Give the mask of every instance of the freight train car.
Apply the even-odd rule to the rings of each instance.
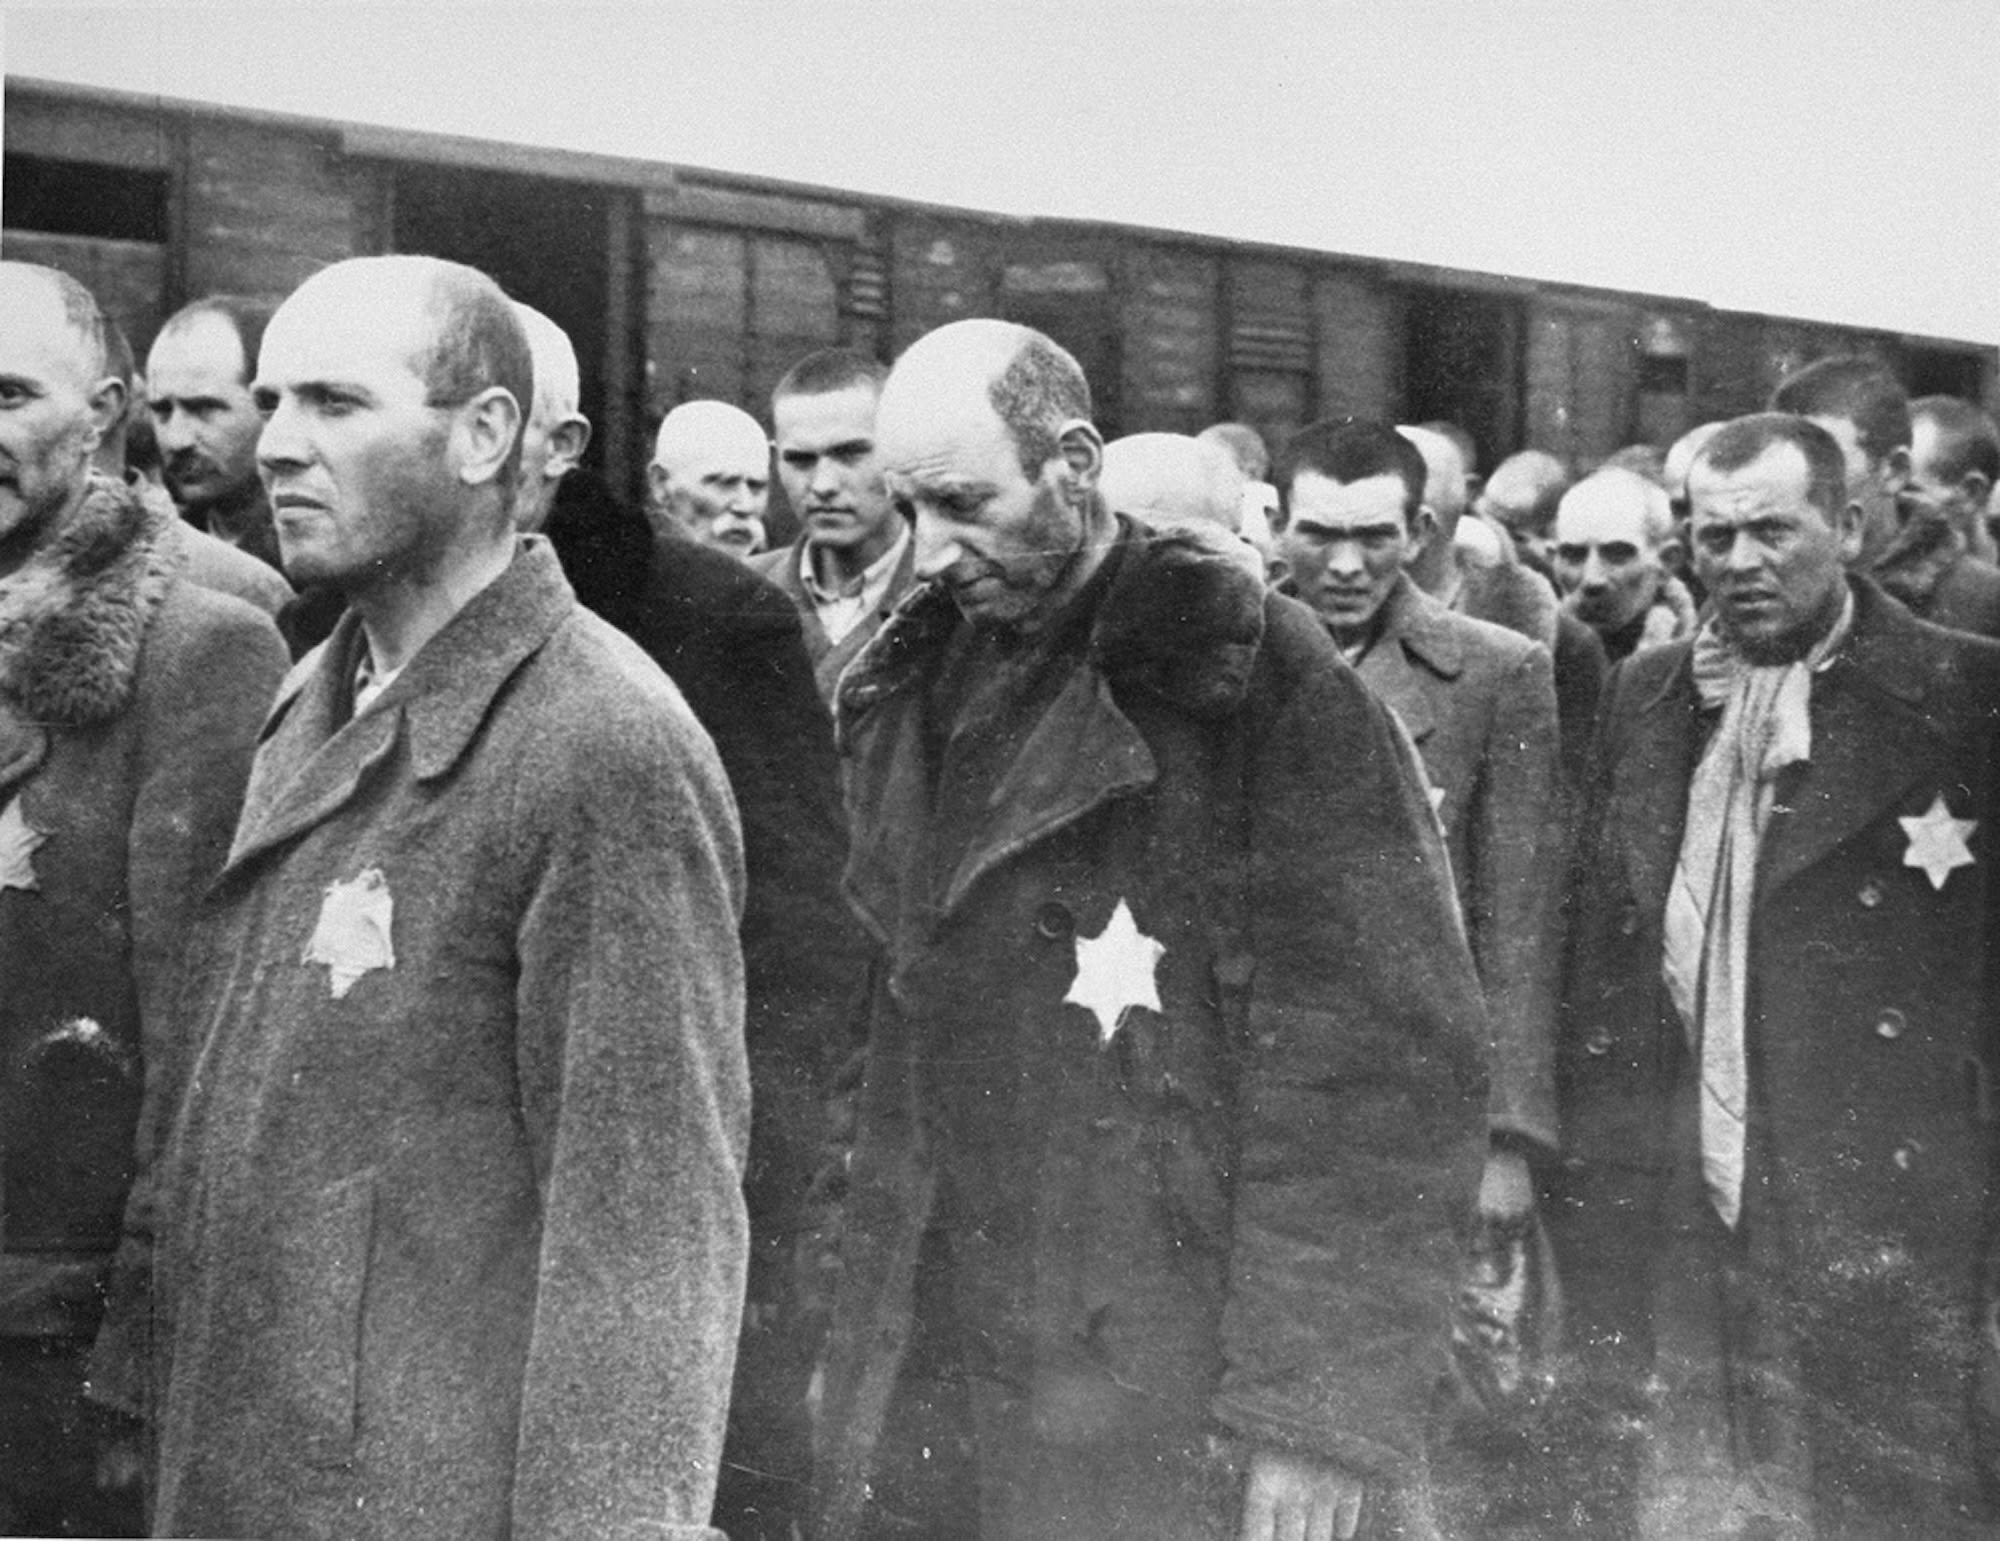
[[[281,294],[323,263],[361,253],[429,252],[476,264],[567,329],[581,356],[585,409],[599,428],[592,455],[616,484],[637,492],[657,418],[684,399],[722,397],[765,417],[769,387],[803,352],[837,342],[889,357],[922,332],[957,317],[992,314],[1037,325],[1075,352],[1093,382],[1106,431],[1195,430],[1224,417],[1251,422],[1272,438],[1321,415],[1455,420],[1475,434],[1484,464],[1529,444],[1585,465],[1632,441],[1664,444],[1693,423],[1757,408],[1785,372],[1826,353],[1865,350],[1891,361],[1914,394],[1945,392],[1995,406],[1997,351],[1968,343],[1725,311],[1698,302],[1099,223],[1012,218],[683,167],[9,79],[0,252],[65,268],[94,288],[143,352],[160,320],[186,300],[215,292]]]

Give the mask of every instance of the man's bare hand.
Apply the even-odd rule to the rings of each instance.
[[[1349,1541],[1356,1535],[1360,1519],[1364,1485],[1362,1477],[1332,1463],[1261,1450],[1253,1456],[1245,1497],[1241,1541]]]

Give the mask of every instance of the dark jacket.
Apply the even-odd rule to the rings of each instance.
[[[1890,544],[1877,557],[1868,575],[1920,619],[1954,630],[2000,639],[2000,569],[1970,554],[1963,536],[1941,507],[1905,503],[1902,523]]]
[[[564,478],[546,530],[582,600],[625,632],[677,683],[718,750],[741,816],[747,880],[742,929],[753,1118],[746,1192],[752,1234],[749,1304],[739,1356],[716,1522],[738,1541],[785,1535],[810,1471],[804,1399],[815,1343],[827,1309],[805,1238],[828,1226],[832,1210],[828,1181],[838,1129],[832,1083],[858,1050],[871,945],[839,891],[848,845],[829,713],[817,693],[797,614],[778,589],[736,558],[694,541],[669,523],[657,532],[593,478],[574,472]]]
[[[224,856],[260,720],[285,666],[272,625],[247,606],[184,581],[171,507],[150,505],[118,482],[93,477],[83,506],[0,586],[0,979],[0,1145],[5,1149],[0,1194],[0,1333],[88,1338],[98,1328],[107,1269],[139,1153],[135,1145],[144,1079],[181,1052],[170,1005],[190,911]]]
[[[1565,867],[1564,817],[1553,670],[1548,650],[1511,631],[1453,612],[1404,577],[1384,603],[1380,633],[1357,667],[1362,681],[1398,713],[1439,795],[1437,805],[1493,1032],[1491,1122],[1494,1130],[1530,1139],[1552,1154],[1557,1142],[1553,1076],[1554,995],[1561,962],[1559,911]]]
[[[360,636],[354,613],[288,678],[259,749],[233,849],[197,927],[184,1011],[203,1044],[160,1167],[162,1368],[156,1525],[162,1535],[389,1538],[701,1537],[706,1531],[742,1292],[746,1238],[740,1186],[748,1115],[737,926],[742,882],[736,818],[715,752],[670,682],[621,635],[577,607],[547,546],[530,540],[357,717],[346,716]]]
[[[1432,817],[1405,738],[1343,662],[1316,617],[1192,537],[1125,526],[1106,564],[1081,659],[1029,720],[944,748],[933,818],[927,700],[961,623],[946,591],[921,584],[843,679],[838,707],[855,833],[847,889],[890,958],[873,1025],[822,1425],[822,1541],[852,1533],[907,1334],[916,1243],[928,1223],[951,1232],[957,1303],[993,1357],[982,1371],[1019,1390],[1041,1435],[1082,1447],[1206,1425],[1379,1472],[1410,1462],[1438,1370],[1456,1261],[1453,1227],[1484,1147],[1484,1014]],[[1128,993],[1150,975],[1161,1004],[1105,1019],[1065,997],[1108,960]],[[1114,946],[1121,912],[1164,949],[1154,960]]]
[[[1593,629],[1562,608],[1549,581],[1517,561],[1489,567],[1466,566],[1464,584],[1454,608],[1462,613],[1518,633],[1549,648],[1553,659],[1563,765],[1572,785],[1581,784],[1607,665],[1604,647]]]
[[[1761,853],[1752,926],[1747,1031],[1753,1078],[1749,1193],[1763,1205],[1752,1241],[1780,1284],[1770,1309],[1815,1365],[1806,1390],[1843,1445],[1817,1454],[1822,1473],[1891,1468],[1918,1493],[1962,1495],[1971,1489],[1966,1385],[1981,1332],[1975,1315],[1989,1214],[2000,1001],[2000,763],[2000,648],[1921,624],[1871,584],[1857,580],[1854,632],[1811,689],[1811,763],[1785,772]],[[1674,1162],[1694,1159],[1670,1137],[1667,1108],[1687,1061],[1683,1029],[1661,979],[1663,914],[1683,835],[1689,784],[1713,720],[1697,707],[1687,640],[1635,655],[1614,672],[1606,697],[1579,872],[1559,1063],[1574,1196],[1563,1226],[1573,1321],[1587,1342],[1645,1341],[1650,1267],[1661,1241],[1662,1188]],[[1968,863],[1932,876],[1916,865],[1910,822],[1932,819],[1941,800],[1949,818],[1969,820]]]
[[[822,699],[831,707],[840,675],[878,631],[913,582],[915,541],[907,542],[879,607],[851,630],[837,645],[831,641],[821,623],[815,605],[800,576],[806,536],[801,535],[797,541],[772,551],[757,554],[749,559],[748,566],[777,585],[800,612],[807,652],[813,663],[816,683]]]

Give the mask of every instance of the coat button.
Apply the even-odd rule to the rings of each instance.
[[[1910,1169],[1921,1148],[1917,1143],[1913,1142],[1896,1148],[1891,1157],[1893,1164],[1900,1170],[1906,1171]]]
[[[1862,907],[1873,910],[1883,902],[1884,892],[1879,883],[1871,880],[1860,889],[1857,898]]]
[[[1598,1026],[1592,1030],[1586,1040],[1584,1047],[1587,1054],[1594,1057],[1602,1057],[1609,1053],[1611,1045],[1611,1036],[1607,1029]]]
[[[1054,941],[1068,940],[1075,935],[1075,919],[1071,911],[1063,904],[1051,901],[1040,906],[1036,914],[1035,927],[1037,934],[1046,939]]]
[[[1907,1029],[1907,1020],[1904,1013],[1894,1008],[1884,1008],[1879,1014],[1875,1024],[1875,1031],[1878,1037],[1892,1041],[1900,1038]]]

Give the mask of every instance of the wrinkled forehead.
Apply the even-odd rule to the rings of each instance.
[[[344,284],[314,285],[311,281],[280,306],[267,326],[256,367],[255,382],[266,389],[301,380],[330,380],[348,377],[395,378],[406,375],[422,384],[424,362],[437,341],[438,325],[420,297],[396,286]]]
[[[990,379],[960,374],[940,376],[928,370],[925,374],[892,375],[885,386],[876,412],[875,435],[881,457],[886,466],[908,472],[924,469],[973,475],[988,472],[994,459],[1014,456],[1014,439],[990,398]]]
[[[1654,544],[1647,529],[1647,508],[1643,497],[1634,487],[1583,485],[1569,492],[1559,505],[1555,525],[1557,539],[1562,543],[1595,545],[1625,543],[1651,550]]]
[[[1698,525],[1707,520],[1743,517],[1748,512],[1809,507],[1810,469],[1804,453],[1794,444],[1782,441],[1769,444],[1760,454],[1739,468],[1725,471],[1715,466],[1705,455],[1698,456],[1689,471],[1688,484],[1692,522]]]

